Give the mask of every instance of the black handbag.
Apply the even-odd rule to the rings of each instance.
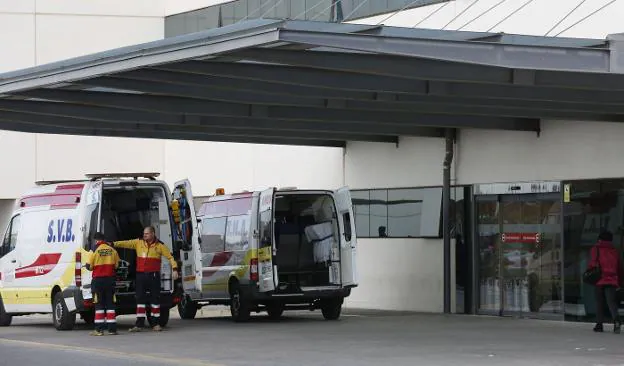
[[[598,283],[602,276],[602,272],[599,259],[599,250],[600,249],[596,248],[597,254],[596,260],[597,264],[597,266],[586,270],[583,275],[583,279],[585,283],[592,285],[596,285]]]

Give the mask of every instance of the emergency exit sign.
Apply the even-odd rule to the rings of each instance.
[[[540,233],[504,233],[501,236],[501,242],[526,243],[540,243]]]

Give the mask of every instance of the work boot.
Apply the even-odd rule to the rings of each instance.
[[[614,333],[616,334],[620,334],[621,332],[621,321],[615,321],[614,326]]]
[[[604,331],[603,326],[603,324],[599,323],[598,324],[597,323],[593,329],[594,332],[602,332]]]
[[[102,336],[105,334],[101,331],[99,330],[95,330],[90,333],[91,336]]]
[[[108,333],[110,335],[118,335],[118,332],[115,330],[109,330]]]
[[[155,331],[158,332],[162,331],[162,327],[160,325],[156,325],[152,328],[154,332]]]
[[[142,330],[142,328],[138,326],[135,326],[131,328],[130,327],[129,332],[134,333],[143,331]]]

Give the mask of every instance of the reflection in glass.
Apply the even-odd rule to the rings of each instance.
[[[219,252],[224,250],[225,242],[226,217],[216,218],[204,219],[201,224],[201,239],[202,237],[201,249],[202,253],[210,253]]]
[[[565,310],[567,319],[576,320],[594,321],[596,309],[593,287],[582,282],[582,275],[587,266],[590,248],[596,243],[599,232],[603,228],[612,232],[614,236],[614,245],[622,256],[623,251],[624,195],[624,180],[596,180],[564,182],[564,186],[569,184],[570,192],[570,202],[564,203],[563,213],[564,219],[564,252],[562,256],[564,261]],[[620,303],[620,312],[624,307],[624,303]]]
[[[499,206],[498,202],[493,200],[487,201],[483,200],[476,203],[477,225],[477,242],[479,254],[478,263],[479,261],[479,310],[485,312],[498,312],[500,309],[500,298],[501,294],[498,276],[498,254],[499,224]]]
[[[388,208],[387,204],[388,194],[388,190],[372,190],[370,193],[370,223],[371,237],[388,237]]]
[[[371,236],[370,229],[370,191],[365,190],[363,191],[352,191],[351,194],[355,217],[355,224],[357,236],[358,237],[362,238]]]
[[[421,229],[423,198],[423,190],[409,189],[398,189],[388,191],[388,230],[392,236],[401,237],[416,237],[420,235]]]

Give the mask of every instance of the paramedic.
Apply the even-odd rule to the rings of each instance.
[[[93,236],[96,243],[94,252],[90,257],[86,265],[87,270],[93,271],[92,288],[95,306],[95,330],[90,334],[94,336],[101,336],[108,325],[108,333],[112,335],[117,335],[115,304],[114,297],[116,274],[116,269],[118,268],[119,258],[117,251],[107,243],[104,235],[98,232]]]
[[[116,248],[134,249],[136,252],[136,297],[137,306],[136,313],[137,318],[135,327],[131,328],[129,332],[139,332],[145,327],[145,323],[147,298],[147,292],[150,291],[150,311],[153,318],[160,318],[160,300],[161,278],[160,274],[161,266],[161,257],[168,259],[172,266],[174,282],[178,279],[177,264],[169,250],[161,241],[156,238],[154,227],[150,226],[144,229],[143,234],[143,239],[138,239],[113,242]],[[154,331],[161,331],[162,327],[157,323],[153,328]]]

